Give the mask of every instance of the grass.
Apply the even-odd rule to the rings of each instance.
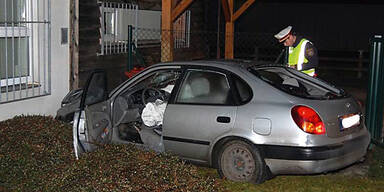
[[[370,159],[369,176],[371,178],[384,179],[384,149],[382,148],[376,147],[372,150],[374,151],[368,155],[370,156],[369,161]]]
[[[347,176],[336,174],[328,174],[326,175],[317,175],[295,176],[278,176],[259,185],[255,185],[248,183],[233,182],[226,180],[220,180],[220,184],[222,185],[224,191],[240,191],[245,192],[249,191],[272,192],[280,191],[305,192],[321,192],[350,191],[354,191],[358,192],[365,191],[384,191],[384,178],[377,178],[375,179],[367,177],[355,176]],[[201,170],[201,174],[214,176],[216,174],[214,169],[205,168]]]
[[[167,154],[159,154],[149,151],[142,151],[131,145],[105,145],[99,150],[86,154],[76,161],[72,150],[72,135],[70,126],[57,121],[50,117],[34,116],[20,116],[0,123],[0,191],[144,191],[220,191],[215,179],[199,175],[196,166],[184,163],[174,156]]]
[[[335,173],[324,175],[298,176],[278,176],[259,185],[229,181],[218,178],[217,170],[188,164],[169,154],[158,154],[148,151],[143,151],[131,145],[106,145],[94,152],[85,154],[79,160],[75,160],[72,149],[72,138],[71,127],[50,117],[36,116],[19,116],[0,123],[0,192],[5,191],[384,191],[384,150],[376,147],[370,152],[366,163],[370,165],[368,174],[363,176]]]

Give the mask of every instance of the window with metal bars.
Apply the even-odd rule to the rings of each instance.
[[[50,40],[50,0],[0,0],[0,75],[1,79],[0,84],[0,103],[14,101],[39,96],[45,95],[50,93]]]

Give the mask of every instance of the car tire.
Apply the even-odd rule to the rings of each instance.
[[[219,152],[218,157],[218,171],[221,177],[224,178],[235,181],[249,182],[257,184],[261,183],[265,181],[267,177],[267,169],[263,158],[260,152],[256,147],[249,144],[243,141],[238,140],[234,140],[227,143],[223,146]]]

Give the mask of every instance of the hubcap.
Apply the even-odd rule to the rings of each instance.
[[[252,154],[248,149],[241,145],[231,145],[224,150],[221,160],[223,175],[229,179],[237,181],[249,181],[255,171],[255,161],[253,158]]]
[[[234,164],[235,168],[239,171],[241,171],[245,168],[245,164],[244,160],[240,157],[234,159]]]

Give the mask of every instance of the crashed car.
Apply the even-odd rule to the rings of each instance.
[[[56,118],[59,120],[61,120],[67,122],[72,122],[75,111],[79,109],[81,98],[83,91],[82,89],[76,89],[71,91],[62,99],[61,106],[57,112]]]
[[[77,158],[81,153],[95,150],[99,143],[131,143],[159,152],[170,152],[188,161],[206,165],[216,168],[221,176],[235,181],[244,181],[260,183],[272,175],[285,174],[305,174],[324,173],[345,167],[361,160],[365,156],[370,136],[363,122],[361,108],[356,100],[346,92],[318,78],[311,77],[294,69],[282,66],[260,65],[251,62],[237,61],[193,61],[156,64],[144,70],[125,82],[108,94],[106,90],[106,74],[102,71],[97,71],[92,74],[78,100],[74,99],[73,103],[80,102],[73,118],[74,148]],[[68,110],[60,109],[68,114]],[[72,105],[66,103],[63,107]]]

